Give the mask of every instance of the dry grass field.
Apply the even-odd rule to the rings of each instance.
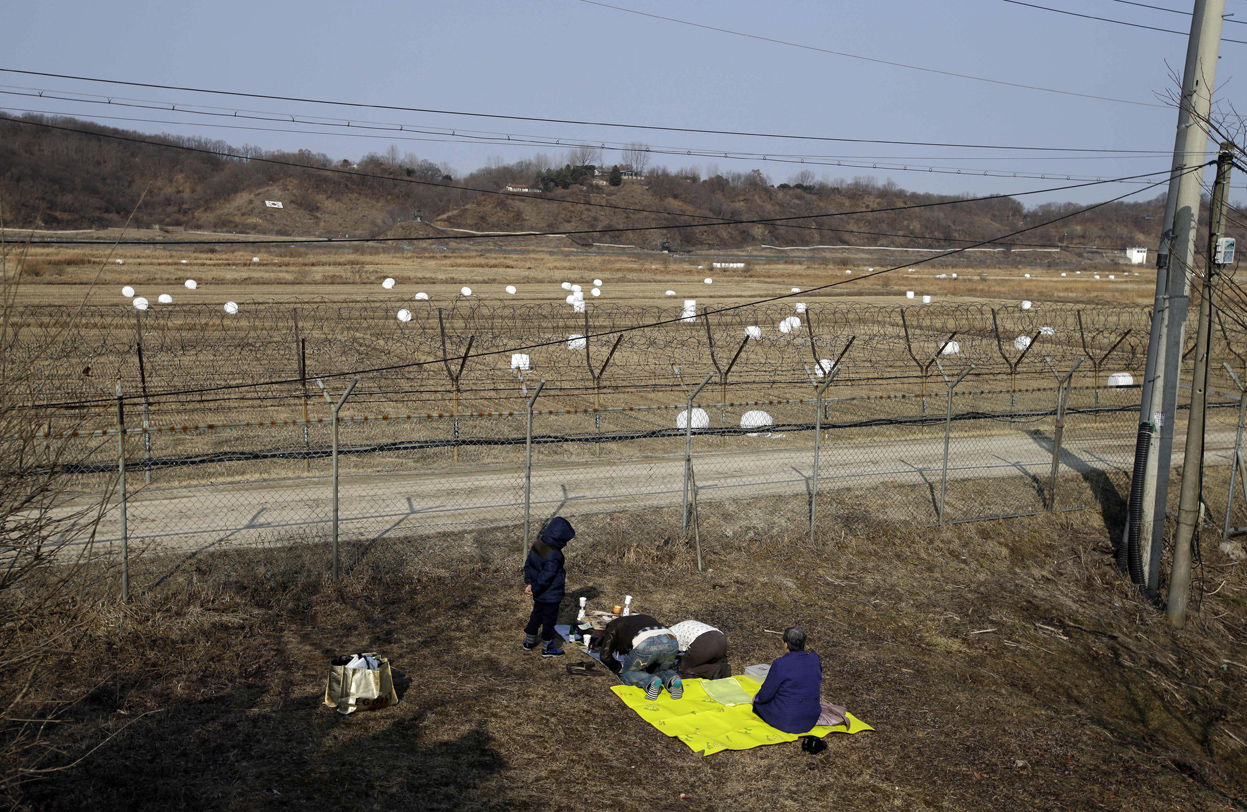
[[[1,727],[9,760],[0,788],[15,809],[162,808],[694,809],[996,809],[1225,810],[1247,808],[1247,657],[1247,569],[1205,540],[1192,622],[1180,633],[1113,567],[1111,540],[1120,536],[1128,483],[1118,476],[1078,477],[1098,509],[938,528],[897,519],[892,500],[869,488],[840,491],[815,544],[808,539],[805,498],[738,499],[718,504],[698,528],[707,570],[701,573],[676,509],[587,516],[568,551],[568,588],[602,605],[632,593],[638,608],[669,622],[695,616],[726,631],[736,668],[779,656],[772,629],[800,623],[824,662],[824,694],[874,726],[877,732],[828,739],[829,750],[811,757],[792,744],[702,757],[641,721],[608,691],[609,679],[579,677],[518,647],[526,608],[518,566],[518,526],[449,531],[432,542],[394,536],[352,552],[347,576],[335,583],[325,573],[325,544],[208,551],[176,561],[145,559],[138,566],[172,574],[125,605],[115,603],[116,570],[90,570],[76,590],[57,589],[58,600],[4,627],[11,651],[36,652],[34,670],[5,665],[15,687]],[[134,318],[120,287],[204,311],[235,300],[241,315],[343,300],[378,307],[390,332],[340,324],[320,325],[328,348],[312,359],[318,373],[434,350],[429,329],[406,347],[392,313],[422,291],[449,310],[463,284],[479,299],[538,308],[563,298],[559,283],[603,281],[602,304],[677,312],[684,297],[714,308],[806,290],[811,310],[848,300],[866,307],[899,308],[908,289],[957,306],[1010,309],[1030,298],[1040,314],[1147,307],[1155,279],[1149,269],[1011,256],[999,264],[926,265],[808,293],[889,264],[882,256],[748,257],[745,271],[712,270],[713,257],[559,250],[334,251],[301,247],[217,252],[188,248],[51,249],[8,246],[23,268],[17,308],[88,308]],[[388,655],[397,670],[400,705],[343,718],[320,704],[329,657],[360,649]],[[111,391],[115,371],[136,382],[127,337],[98,355],[112,360],[85,375],[75,346],[65,346],[62,372],[80,392]],[[290,344],[282,323],[282,335],[265,345],[263,324],[249,324],[250,344],[230,351],[248,374],[290,369],[290,357],[269,361],[262,348]],[[776,373],[758,361],[757,382],[739,391],[813,393],[797,367]],[[607,407],[628,398],[667,402],[685,389],[654,377],[603,395]],[[465,393],[462,409],[523,401],[507,369],[482,381],[509,380],[506,398]],[[188,341],[230,328],[218,315],[184,323]],[[585,408],[594,401],[582,381],[559,401]],[[896,346],[862,349],[863,367],[897,355]],[[156,415],[191,414],[207,405],[169,402]],[[419,384],[447,396],[440,366]],[[1209,480],[1210,504],[1224,504],[1224,482]],[[1009,381],[1000,379],[990,402],[1005,404]],[[227,401],[214,414],[252,414]],[[929,347],[941,332],[932,324],[921,339]],[[222,363],[208,352],[196,364]]]

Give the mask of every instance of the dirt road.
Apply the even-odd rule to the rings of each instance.
[[[329,538],[332,507],[330,479],[324,474],[242,483],[164,487],[159,482],[131,493],[127,518],[131,547],[187,551],[239,544],[254,545]],[[424,535],[448,530],[519,523],[524,517],[524,474],[519,467],[466,466],[432,473],[343,475],[339,491],[340,537],[345,540],[370,540],[397,535]],[[684,495],[684,460],[679,455],[618,461],[590,461],[533,467],[531,487],[532,518],[537,524],[556,512],[570,515],[650,507],[679,507]],[[941,482],[943,438],[938,435],[921,439],[824,445],[819,467],[819,491],[887,485],[920,486],[907,497],[933,521]],[[701,452],[694,456],[694,475],[699,501],[805,494],[812,488],[812,444],[747,451]],[[1014,477],[1017,484],[1000,487],[1034,491],[1036,481],[1046,483],[1051,463],[1051,444],[1046,434],[1023,432],[952,440],[948,481]],[[1133,437],[1102,436],[1066,441],[1062,455],[1061,474],[1127,470],[1133,457]],[[1208,435],[1209,464],[1227,465],[1234,432],[1222,429]],[[114,508],[105,515],[96,540],[106,542],[120,540],[120,513]],[[775,447],[789,438],[759,439]],[[1174,449],[1174,465],[1181,464],[1181,449]]]

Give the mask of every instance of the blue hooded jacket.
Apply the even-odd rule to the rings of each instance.
[[[552,549],[544,559],[537,551],[536,545],[529,551],[524,568],[525,583],[531,586],[534,601],[541,603],[560,603],[565,595],[565,580],[564,557],[562,551],[566,544],[575,537],[575,531],[569,522],[561,517],[554,517],[542,532],[539,539]]]

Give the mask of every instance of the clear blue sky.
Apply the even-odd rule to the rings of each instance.
[[[1177,113],[1159,98],[1174,92],[1185,58],[1186,36],[1067,16],[996,0],[839,2],[781,2],[612,0],[618,7],[792,43],[769,42],[574,0],[332,3],[321,0],[278,3],[42,0],[4,5],[0,18],[7,46],[0,67],[130,81],[437,110],[808,136],[1154,152],[1150,155],[1042,153],[790,140],[482,118],[218,96],[0,73],[0,108],[68,114],[141,131],[192,134],[270,149],[310,149],[338,159],[385,151],[391,145],[462,173],[494,161],[509,162],[542,153],[561,165],[568,148],[514,142],[536,139],[606,144],[605,163],[622,160],[614,146],[634,142],[676,151],[754,154],[748,158],[654,154],[653,164],[725,172],[760,169],[776,184],[805,169],[826,180],[872,177],[914,190],[952,194],[1014,193],[1063,185],[1065,176],[1110,178],[1168,169]],[[435,131],[392,138],[367,129],[241,120],[14,95],[28,90],[271,114],[384,124]],[[1036,0],[1040,5],[1186,32],[1192,2],[1147,0],[1188,14],[1165,13],[1113,0]],[[1217,98],[1247,111],[1247,45],[1222,43]],[[1058,200],[1094,202],[1135,187],[1114,184],[1018,198],[1027,205]],[[1110,101],[1007,86],[833,54],[826,51],[1120,100]],[[1228,0],[1229,19],[1247,21],[1247,0]],[[512,143],[471,143],[463,134],[511,136]],[[1247,25],[1225,24],[1223,37],[1247,40]],[[984,171],[1060,176],[1056,179],[983,176]],[[269,132],[208,126],[213,123],[306,131]],[[805,165],[759,157],[807,156]],[[961,168],[963,175],[927,172],[926,167]],[[824,165],[835,160],[883,168]],[[1135,199],[1156,197],[1162,186]]]

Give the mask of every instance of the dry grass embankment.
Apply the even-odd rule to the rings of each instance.
[[[325,581],[323,545],[288,551],[206,553],[185,562],[163,590],[123,607],[106,604],[72,649],[48,653],[57,676],[25,697],[32,706],[83,694],[48,735],[63,762],[76,758],[112,731],[117,735],[76,766],[26,786],[16,802],[36,808],[291,807],[807,809],[828,802],[844,809],[1241,809],[1247,801],[1247,662],[1241,653],[1247,636],[1247,566],[1206,552],[1207,591],[1188,630],[1176,633],[1113,569],[1106,530],[1097,511],[940,529],[888,523],[866,504],[847,519],[860,533],[830,527],[816,546],[796,529],[802,526],[800,503],[769,500],[718,512],[700,528],[707,571],[699,574],[674,512],[585,517],[568,551],[568,587],[604,606],[632,593],[639,608],[670,622],[694,616],[725,629],[737,668],[779,655],[772,629],[799,622],[824,660],[824,693],[877,727],[876,734],[830,738],[828,752],[811,757],[792,744],[701,757],[645,724],[609,693],[609,680],[578,677],[518,647],[527,608],[518,569],[518,531],[482,531],[415,546],[412,542],[378,542],[340,584]],[[402,701],[394,708],[342,718],[320,704],[328,658],[350,650],[379,650],[395,663]]]

